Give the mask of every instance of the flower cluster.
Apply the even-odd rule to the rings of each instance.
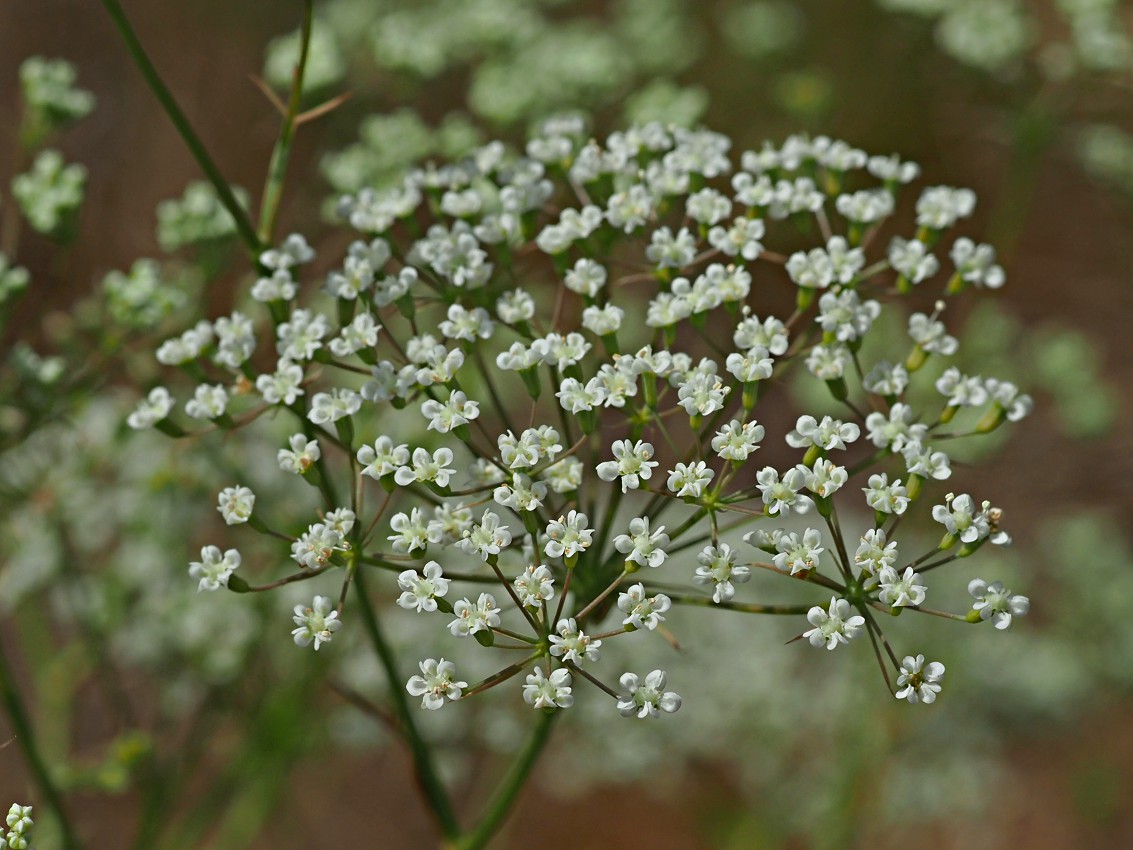
[[[1027,611],[1027,599],[976,578],[969,586],[975,605],[958,614],[927,608],[926,572],[970,556],[986,543],[1007,544],[1001,511],[966,494],[928,495],[952,476],[947,440],[988,433],[1030,411],[1031,401],[1008,381],[962,373],[948,361],[959,349],[941,318],[948,298],[1005,282],[992,249],[949,232],[973,212],[970,190],[929,185],[915,200],[915,226],[897,221],[897,198],[920,171],[895,157],[871,156],[843,141],[795,137],[732,157],[727,137],[652,123],[612,135],[599,145],[576,118],[550,119],[520,157],[493,142],[465,160],[413,171],[387,190],[365,189],[338,202],[338,213],[358,234],[320,282],[306,271],[315,251],[301,235],[261,254],[249,302],[212,321],[205,320],[159,347],[158,358],[194,379],[180,418],[170,392],[152,389],[129,423],[176,433],[245,427],[271,410],[298,429],[278,456],[281,469],[315,486],[324,504],[305,532],[272,529],[254,494],[241,483],[218,495],[218,509],[227,523],[287,539],[299,571],[261,588],[233,575],[241,556],[207,546],[190,570],[200,589],[244,591],[342,575],[338,606],[322,595],[294,609],[294,642],[317,649],[341,627],[362,572],[392,571],[389,592],[401,608],[441,618],[449,639],[470,637],[486,649],[529,649],[527,657],[479,683],[459,682],[452,662],[428,657],[406,687],[427,709],[491,689],[525,670],[526,703],[547,712],[570,708],[576,687],[594,683],[615,699],[625,716],[654,717],[677,709],[681,697],[665,689],[665,671],[618,674],[618,686],[605,685],[591,672],[606,641],[660,629],[674,604],[795,613],[810,623],[800,636],[831,651],[865,636],[873,644],[887,681],[908,701],[932,702],[944,667],[939,662],[898,661],[876,616],[903,608],[974,623],[990,619],[1000,630]],[[765,606],[739,600],[740,588],[758,569],[818,585],[821,605]],[[825,396],[784,433],[773,435],[757,417],[791,372]],[[925,552],[909,555],[913,532],[898,545],[893,532],[923,504],[944,535]],[[763,308],[758,291],[778,284],[794,295],[795,310],[777,317]],[[900,312],[900,301],[926,290],[938,296],[933,312]],[[882,322],[905,324],[904,344],[887,347]],[[683,576],[688,592],[654,586],[654,575]],[[744,549],[724,537],[730,529],[755,522]],[[775,253],[774,242],[809,234],[810,246]]]

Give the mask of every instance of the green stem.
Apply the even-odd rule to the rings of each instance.
[[[208,153],[205,147],[153,65],[141,44],[118,0],[101,0],[118,30],[139,70],[196,161],[217,192],[219,200],[232,217],[242,240],[253,257],[257,257],[264,247],[247,213],[237,200],[231,188]]]
[[[357,571],[355,575],[356,597],[365,628],[388,678],[390,695],[399,724],[398,730],[411,750],[418,781],[445,838],[451,841],[461,834],[447,793],[434,766],[428,747],[417,728],[406,697],[401,677],[398,673],[395,658],[379,627],[376,615],[365,589],[365,571]]]
[[[33,730],[15,682],[13,674],[2,646],[0,646],[0,696],[11,722],[17,742],[48,806],[55,814],[59,826],[63,850],[79,850],[80,844],[65,810],[61,794],[54,782],[38,749]]]
[[[716,603],[709,597],[698,597],[667,594],[674,604],[679,604],[721,609],[756,614],[785,615],[805,615],[813,605],[798,605],[776,604],[769,605],[734,602],[724,602]]]
[[[531,734],[489,802],[484,815],[477,825],[454,845],[458,850],[479,850],[487,845],[509,813],[549,738],[553,723],[559,712],[541,713]]]
[[[273,244],[273,238],[282,192],[299,110],[311,36],[313,0],[304,0],[304,6],[300,39],[300,52],[294,71],[287,111],[270,160],[268,178],[265,184],[261,201],[259,239],[262,244]]]

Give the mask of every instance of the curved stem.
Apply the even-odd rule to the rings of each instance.
[[[48,807],[54,812],[59,826],[63,850],[79,850],[80,844],[65,810],[61,793],[55,784],[36,744],[35,735],[6,657],[0,645],[0,696],[11,722],[19,746]]]
[[[411,750],[418,782],[445,838],[451,840],[457,837],[460,832],[450,800],[433,763],[431,754],[426,743],[419,733],[412,715],[392,650],[381,632],[374,609],[366,592],[364,571],[358,570],[355,575],[356,595],[364,626],[388,678],[390,696],[398,723],[398,731]]]
[[[298,60],[294,70],[289,100],[281,129],[270,160],[268,176],[262,195],[260,213],[259,240],[265,244],[272,244],[292,142],[301,100],[303,82],[308,58],[312,26],[313,0],[304,0],[303,15],[300,32],[300,50]]]
[[[484,815],[477,825],[454,845],[458,850],[478,850],[485,847],[508,815],[549,738],[553,723],[559,712],[542,713],[530,735],[487,805]]]
[[[258,257],[263,245],[246,211],[237,200],[228,182],[223,176],[147,55],[118,0],[101,0],[112,19],[136,65],[194,158],[217,193],[221,203],[233,218],[239,235],[253,257]]]

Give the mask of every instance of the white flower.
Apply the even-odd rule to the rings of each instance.
[[[957,537],[964,543],[973,543],[988,536],[990,529],[988,513],[991,504],[985,502],[982,510],[977,511],[973,498],[967,494],[955,495],[950,493],[945,495],[945,504],[934,506],[932,510],[933,519],[944,525],[948,533]]]
[[[914,413],[909,405],[898,402],[892,406],[888,415],[878,412],[870,413],[866,418],[867,435],[873,445],[879,448],[889,448],[894,452],[903,452],[906,447],[920,443],[927,434],[927,425],[913,422]]]
[[[821,532],[817,529],[807,528],[801,536],[793,532],[783,533],[774,544],[777,550],[772,562],[780,569],[789,569],[791,575],[817,568],[820,554],[826,550],[821,546],[822,540]]]
[[[976,601],[972,609],[979,612],[981,620],[991,620],[996,628],[1000,630],[1010,629],[1013,617],[1021,617],[1029,613],[1030,603],[1027,597],[1014,594],[998,581],[989,584],[985,581],[977,578],[968,583],[968,592]]]
[[[429,541],[428,525],[423,516],[421,509],[414,507],[409,513],[399,512],[391,518],[390,527],[395,533],[386,538],[391,541],[393,550],[399,553],[409,553],[419,548],[425,550]]]
[[[691,263],[696,254],[696,239],[687,228],[682,228],[675,236],[669,227],[663,226],[654,231],[651,236],[651,243],[645,250],[645,257],[659,269],[669,268],[679,269]]]
[[[679,403],[690,417],[709,415],[723,408],[725,399],[732,389],[724,385],[717,375],[695,372],[680,384],[678,391]]]
[[[293,361],[303,361],[310,360],[318,349],[322,348],[322,340],[330,331],[330,325],[326,315],[303,309],[297,309],[292,312],[289,322],[281,323],[277,328],[277,353],[281,356]]]
[[[570,671],[565,668],[555,669],[548,678],[544,673],[542,667],[537,666],[532,673],[526,676],[523,694],[525,702],[537,709],[552,711],[557,708],[570,708],[574,702],[571,685],[572,680]]]
[[[218,494],[218,509],[227,525],[246,523],[251,516],[254,508],[255,496],[252,490],[243,486],[227,487]]]
[[[977,407],[982,405],[988,400],[988,393],[984,382],[980,376],[964,376],[957,367],[949,367],[935,383],[936,390],[947,399],[947,405],[951,407]]]
[[[762,500],[767,508],[768,513],[784,517],[788,516],[792,511],[801,515],[807,513],[813,506],[813,501],[808,497],[798,492],[806,485],[806,474],[797,467],[787,470],[780,479],[779,472],[772,467],[764,467],[756,476],[757,486],[761,493]]]
[[[486,562],[491,557],[497,555],[512,542],[512,536],[507,526],[500,526],[500,517],[486,508],[479,524],[474,524],[465,534],[459,545],[465,554],[478,556]]]
[[[704,547],[696,558],[699,564],[695,571],[694,581],[699,584],[710,584],[713,588],[713,601],[719,603],[731,600],[735,593],[734,584],[744,583],[750,579],[751,574],[750,567],[743,565],[736,565],[737,552],[727,543],[720,543],[718,547],[710,545]]]
[[[910,443],[903,448],[902,453],[906,464],[907,473],[911,476],[915,475],[925,478],[932,478],[938,480],[945,480],[951,476],[950,459],[944,452],[933,450],[928,446],[917,443]]]
[[[542,602],[552,599],[554,595],[553,578],[550,569],[545,565],[530,565],[513,580],[513,589],[523,605],[529,607],[538,607]]]
[[[335,387],[331,393],[316,393],[312,399],[312,406],[307,417],[313,424],[325,424],[334,422],[357,413],[361,406],[362,398],[359,394],[349,389]]]
[[[659,464],[649,459],[653,456],[653,445],[639,440],[632,444],[627,440],[614,441],[612,449],[615,460],[598,464],[597,473],[603,481],[611,482],[616,478],[620,478],[622,492],[639,488],[642,480],[648,480],[652,475],[652,469]]]
[[[508,324],[515,324],[529,320],[534,316],[535,308],[534,302],[530,295],[523,289],[517,289],[505,293],[497,299],[496,306],[497,315],[501,322]]]
[[[304,434],[294,434],[289,439],[290,449],[280,449],[277,454],[278,464],[283,471],[299,474],[305,473],[311,466],[321,458],[321,452],[317,440],[309,440]]]
[[[410,456],[407,444],[394,445],[390,437],[384,435],[377,438],[373,446],[364,445],[356,452],[356,460],[364,466],[360,474],[368,476],[376,480],[394,473],[409,462]]]
[[[940,230],[953,226],[958,219],[970,216],[975,207],[976,197],[970,189],[956,189],[944,186],[937,186],[924,189],[916,204],[917,226]]]
[[[865,336],[881,312],[880,303],[874,300],[861,301],[857,293],[852,290],[846,290],[839,293],[827,292],[822,295],[819,302],[820,311],[816,319],[824,332],[840,342],[852,342]]]
[[[814,463],[812,469],[800,464],[796,468],[805,474],[806,487],[818,496],[828,498],[844,486],[848,480],[848,473],[845,467],[839,466],[824,458],[817,458]]]
[[[277,363],[276,371],[270,374],[266,373],[257,376],[255,384],[257,390],[268,404],[277,404],[292,405],[304,391],[301,387],[304,375],[303,367],[285,358],[281,358]]]
[[[422,675],[411,676],[406,685],[406,691],[413,696],[422,696],[422,709],[435,710],[439,709],[445,704],[445,700],[456,700],[461,698],[462,690],[468,686],[468,682],[456,681],[456,669],[453,663],[444,659],[427,658],[418,664]]]
[[[489,630],[500,625],[500,618],[497,604],[493,595],[489,593],[481,593],[474,604],[469,598],[462,599],[455,603],[453,607],[454,619],[447,625],[452,636],[463,637],[482,631]]]
[[[311,606],[295,605],[293,620],[297,627],[292,633],[296,645],[303,647],[313,644],[316,652],[323,643],[329,643],[332,639],[333,633],[339,629],[341,623],[330,599],[324,596],[315,596]]]
[[[568,456],[554,463],[543,471],[542,477],[555,493],[564,494],[577,490],[581,484],[584,471],[584,464],[577,458],[573,456]]]
[[[434,518],[428,521],[427,528],[428,542],[445,545],[454,543],[462,539],[465,531],[471,528],[473,521],[471,508],[467,507],[462,503],[445,503],[434,507]]]
[[[603,336],[615,333],[620,329],[625,314],[623,309],[612,304],[608,304],[601,307],[594,305],[585,308],[582,315],[582,323],[583,327],[598,336]]]
[[[845,423],[826,415],[819,423],[813,416],[805,415],[798,418],[795,429],[786,435],[786,443],[795,448],[814,446],[825,451],[837,449],[845,450],[847,444],[856,441],[860,435],[860,427],[854,423]]]
[[[627,615],[623,621],[623,625],[631,626],[636,629],[644,628],[653,631],[665,619],[663,615],[672,605],[670,598],[661,592],[651,597],[646,596],[644,586],[640,583],[636,583],[623,592],[619,593],[617,605],[620,610]]]
[[[925,656],[918,654],[915,658],[907,655],[903,660],[897,682],[899,689],[895,695],[897,699],[904,699],[913,704],[920,702],[931,705],[942,688],[939,683],[945,671],[945,666],[939,662],[932,662],[925,665]]]
[[[750,455],[759,448],[758,443],[765,437],[765,430],[763,426],[754,421],[741,424],[738,420],[732,420],[718,431],[711,441],[711,447],[721,458],[739,463],[747,460]]]
[[[548,541],[545,546],[545,551],[548,557],[557,558],[568,558],[576,556],[585,551],[592,543],[594,529],[588,528],[588,517],[584,514],[572,509],[568,514],[550,522],[546,530]]]
[[[958,342],[956,338],[947,334],[944,324],[937,319],[942,302],[938,302],[938,308],[931,316],[920,312],[914,313],[909,317],[908,330],[911,339],[926,352],[949,356],[955,353],[958,349]]]
[[[664,690],[666,683],[666,673],[661,670],[654,670],[647,675],[643,684],[637,675],[630,672],[623,673],[619,681],[626,695],[618,699],[617,707],[622,716],[635,716],[639,718],[658,717],[662,711],[666,713],[674,713],[681,707],[682,699],[677,693]]]
[[[436,598],[446,596],[449,586],[449,580],[444,578],[441,566],[435,561],[428,561],[420,575],[413,569],[402,571],[398,576],[398,585],[403,591],[396,601],[400,607],[419,612],[431,612],[437,610]]]
[[[847,600],[832,597],[827,611],[817,605],[810,609],[807,615],[808,622],[814,627],[803,634],[815,648],[824,646],[831,651],[859,635],[866,619],[860,615],[850,616],[852,608]]]
[[[318,569],[328,565],[335,552],[348,548],[344,533],[330,523],[321,522],[312,524],[305,533],[299,536],[291,545],[292,558],[302,566],[311,569]]]
[[[855,553],[854,560],[863,573],[876,576],[884,569],[893,567],[898,557],[897,545],[895,541],[886,542],[886,533],[881,529],[869,529],[861,538],[861,542]]]
[[[698,461],[690,464],[678,463],[670,473],[667,483],[668,490],[675,492],[678,497],[700,498],[707,486],[712,480],[715,473],[704,461]]]
[[[782,321],[772,316],[762,321],[755,315],[746,315],[748,309],[745,305],[744,310],[746,316],[738,326],[733,336],[734,343],[739,350],[750,350],[756,348],[763,348],[772,355],[779,356],[787,351],[789,342],[787,329]]]
[[[939,269],[939,262],[925,243],[915,239],[907,241],[899,237],[894,237],[888,249],[888,259],[891,266],[913,284],[917,284],[935,274]]]
[[[965,281],[983,287],[994,289],[1002,287],[1005,281],[1005,273],[1001,266],[995,264],[996,254],[994,247],[986,244],[977,244],[967,237],[960,237],[953,246],[949,255],[955,265],[957,274]]]
[[[239,567],[241,562],[241,557],[238,551],[234,549],[228,549],[222,554],[219,548],[209,544],[201,549],[201,560],[197,562],[191,562],[189,566],[189,573],[192,578],[199,580],[198,591],[214,591],[227,586],[229,578],[235,569]]]
[[[626,561],[654,568],[660,566],[668,556],[663,547],[669,546],[669,538],[664,532],[665,526],[661,526],[653,531],[649,529],[650,522],[648,517],[636,517],[629,522],[629,534],[618,535],[613,542],[617,551],[626,555]]]
[[[893,607],[916,606],[922,604],[925,598],[927,587],[917,584],[920,578],[910,565],[901,573],[891,567],[883,567],[878,575],[880,590],[879,597],[880,601]]]
[[[541,507],[547,494],[547,484],[541,481],[534,481],[528,476],[521,473],[514,473],[510,485],[503,483],[493,491],[493,498],[496,503],[511,508],[516,511],[532,511]]]
[[[564,662],[568,661],[580,665],[585,661],[595,662],[599,660],[602,641],[593,639],[588,636],[579,629],[575,618],[562,618],[556,625],[557,634],[550,635],[550,652],[552,656],[562,658]]]
[[[563,378],[556,395],[562,408],[572,414],[589,411],[603,404],[607,395],[598,378],[593,378],[585,384],[574,378],[569,378]]]
[[[564,285],[569,289],[579,294],[593,299],[605,285],[607,280],[607,273],[604,267],[593,260],[584,258],[577,261],[573,268],[567,272],[564,278]]]
[[[228,401],[228,393],[224,385],[207,385],[203,384],[196,387],[193,398],[185,404],[185,413],[193,419],[215,419],[224,415]]]
[[[874,473],[868,480],[868,486],[862,489],[865,494],[867,504],[873,509],[882,513],[899,515],[904,513],[908,506],[909,500],[907,490],[901,483],[900,478],[890,483],[886,473]]]
[[[166,418],[174,405],[174,400],[167,389],[159,386],[152,389],[144,400],[140,401],[135,409],[127,418],[127,423],[131,429],[142,430],[150,428]]]
[[[767,349],[761,346],[755,346],[742,353],[734,352],[728,355],[725,364],[727,370],[740,382],[747,383],[768,379],[772,376],[774,369],[774,362]]]
[[[366,311],[354,317],[350,324],[343,327],[338,337],[330,341],[329,346],[332,353],[339,357],[346,357],[364,349],[372,349],[377,345],[379,329],[372,315]]]
[[[893,365],[883,360],[867,373],[864,378],[863,385],[866,390],[872,393],[884,396],[900,396],[908,385],[909,377],[907,369],[901,364]]]
[[[412,466],[400,466],[394,473],[394,480],[398,485],[403,487],[415,482],[434,482],[438,486],[444,488],[448,486],[449,480],[456,470],[448,465],[453,462],[453,453],[450,448],[441,446],[430,455],[427,449],[419,447],[414,450],[412,456]]]

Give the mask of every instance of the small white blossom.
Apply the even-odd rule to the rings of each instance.
[[[494,628],[500,625],[500,619],[498,607],[493,595],[489,593],[481,593],[474,604],[468,597],[456,602],[453,607],[454,619],[447,625],[452,636],[464,637]]]
[[[140,401],[135,409],[127,418],[127,423],[131,429],[144,430],[152,427],[167,417],[174,405],[173,398],[167,389],[159,386],[152,389],[144,400]]]
[[[544,550],[549,558],[569,558],[582,554],[592,543],[594,529],[589,528],[587,515],[572,509],[568,514],[550,522],[547,527],[546,532],[548,539]]]
[[[661,592],[651,597],[646,595],[644,587],[640,582],[619,593],[617,608],[627,615],[623,620],[623,624],[638,629],[644,628],[648,630],[655,630],[665,618],[663,614],[669,610],[672,603],[670,598]]]
[[[619,681],[626,695],[618,699],[617,707],[622,716],[637,716],[638,718],[659,717],[661,712],[673,713],[680,709],[682,699],[677,693],[664,690],[666,683],[666,673],[661,670],[654,670],[647,675],[643,684],[637,675],[630,672],[623,674]]]
[[[252,490],[243,486],[227,487],[218,494],[218,509],[227,525],[246,523],[251,516],[254,508],[255,496]]]
[[[925,656],[918,654],[915,658],[907,655],[903,660],[897,681],[898,689],[895,695],[897,699],[904,699],[913,704],[920,702],[927,704],[933,703],[942,688],[939,683],[945,673],[945,666],[939,662],[925,663]]]
[[[513,589],[523,605],[529,607],[537,607],[544,601],[552,599],[554,595],[553,578],[550,569],[545,565],[530,565],[513,580]]]
[[[757,486],[761,493],[762,500],[767,508],[768,513],[784,517],[788,516],[792,511],[801,515],[807,513],[813,506],[813,500],[799,492],[806,484],[806,474],[796,467],[788,470],[780,477],[778,471],[771,467],[765,467],[756,474]]]
[[[806,616],[813,628],[803,633],[803,637],[807,638],[813,646],[832,650],[858,636],[865,624],[865,618],[860,615],[851,615],[852,608],[848,600],[832,597],[828,609],[817,606],[812,607]]]
[[[574,618],[562,618],[556,625],[557,634],[550,635],[550,652],[552,656],[580,665],[585,661],[595,662],[599,660],[602,641],[593,639],[588,636],[580,630]]]
[[[321,451],[317,440],[309,440],[304,434],[294,434],[289,439],[289,449],[280,449],[277,454],[278,464],[283,471],[299,474],[303,474],[315,463],[321,458]]]
[[[927,588],[916,583],[921,579],[910,565],[901,573],[891,567],[883,567],[877,576],[880,589],[879,600],[884,603],[894,607],[915,606],[922,604],[925,598]]]
[[[201,548],[201,560],[197,562],[190,562],[189,573],[191,577],[198,580],[198,591],[215,591],[223,587],[227,587],[229,576],[240,566],[241,557],[238,551],[234,549],[228,549],[222,553],[218,547],[211,545]]]
[[[500,526],[500,517],[486,508],[479,524],[474,524],[465,534],[459,545],[462,551],[469,555],[477,556],[486,561],[491,557],[497,555],[512,542],[512,536],[507,526]]]
[[[776,553],[773,558],[774,565],[780,569],[788,569],[792,575],[814,569],[818,566],[819,557],[823,551],[821,533],[818,529],[808,528],[800,535],[793,532],[783,533],[775,543]]]
[[[628,440],[614,441],[612,449],[615,460],[598,464],[597,473],[603,481],[611,482],[619,477],[623,494],[631,489],[638,489],[641,485],[641,481],[651,478],[653,468],[659,464],[649,459],[653,456],[653,445],[639,440],[633,443]]]
[[[571,685],[572,681],[570,671],[565,668],[559,668],[553,671],[548,678],[544,673],[542,667],[537,666],[532,673],[526,676],[523,694],[525,702],[537,709],[552,711],[557,708],[570,708],[574,702]]]
[[[431,612],[437,610],[436,597],[445,597],[449,588],[449,580],[444,578],[441,566],[435,561],[429,561],[419,574],[414,570],[405,570],[398,575],[398,585],[403,591],[396,601],[400,607],[418,612]]]
[[[751,573],[750,567],[736,564],[737,553],[728,543],[720,543],[719,546],[706,545],[697,556],[698,566],[695,571],[694,581],[699,584],[707,584],[712,586],[713,592],[712,598],[714,602],[719,603],[731,600],[735,593],[734,584],[745,583],[750,579]]]
[[[996,629],[1003,630],[1009,629],[1014,617],[1022,617],[1029,612],[1030,602],[1027,597],[1013,593],[998,581],[989,584],[985,581],[977,578],[968,583],[968,592],[976,601],[972,608],[978,612],[981,620],[991,620]]]
[[[435,710],[442,708],[446,700],[456,700],[461,698],[462,690],[468,686],[467,682],[456,680],[456,669],[453,663],[444,659],[427,658],[418,664],[422,674],[411,677],[406,684],[406,690],[410,695],[422,697],[422,709]]]
[[[650,522],[648,517],[638,517],[631,520],[629,526],[629,534],[620,535],[614,539],[614,545],[617,551],[626,555],[626,561],[654,568],[659,566],[668,558],[664,548],[669,545],[669,537],[664,533],[665,525],[650,531]]]
[[[675,492],[678,497],[700,498],[716,473],[703,461],[698,461],[690,464],[678,463],[669,475],[667,486],[669,490]]]
[[[862,489],[865,494],[867,504],[873,509],[882,513],[899,515],[904,513],[908,506],[909,500],[907,490],[898,478],[890,484],[887,473],[874,473],[868,480],[868,486]]]
[[[341,623],[330,599],[324,596],[315,596],[311,606],[295,605],[293,620],[297,627],[292,632],[293,638],[297,646],[304,647],[312,644],[316,652],[323,643],[329,643],[333,637],[333,633],[340,628]]]

